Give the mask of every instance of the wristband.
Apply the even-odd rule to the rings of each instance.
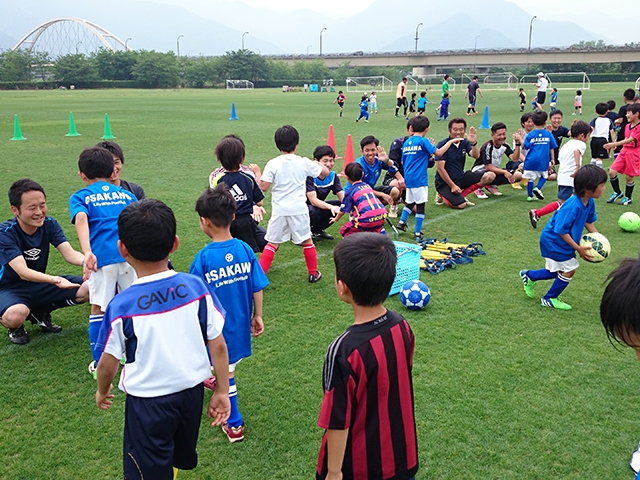
[[[473,147],[477,146],[478,142],[476,140],[476,142],[472,144],[472,148]]]
[[[517,147],[519,147],[523,144],[519,143],[516,143],[515,146]]]

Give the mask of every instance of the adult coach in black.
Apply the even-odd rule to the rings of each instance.
[[[407,89],[407,85],[408,79],[407,77],[403,77],[402,81],[398,84],[396,92],[397,105],[395,111],[395,117],[398,117],[399,108],[404,106],[404,115],[407,120],[407,111],[408,105],[406,97]]]
[[[331,219],[339,213],[341,204],[344,194],[340,180],[333,170],[335,159],[335,153],[332,147],[328,145],[323,145],[316,148],[313,153],[314,160],[320,163],[329,169],[330,173],[323,179],[311,177],[307,177],[306,184],[306,193],[310,219],[312,236],[315,239],[333,240],[333,236],[324,231],[331,225]],[[338,200],[326,200],[330,192],[335,194]]]
[[[30,341],[23,324],[28,319],[47,333],[59,333],[63,328],[52,323],[50,312],[61,307],[83,303],[89,300],[88,283],[83,284],[82,277],[74,276],[54,276],[45,273],[47,267],[50,244],[57,248],[65,260],[72,265],[81,266],[84,258],[83,254],[73,249],[67,240],[58,222],[47,215],[46,197],[43,188],[37,183],[29,179],[22,179],[13,183],[9,190],[9,198],[14,218],[0,224],[0,323],[9,329],[9,340],[15,344],[25,344]]]
[[[486,185],[491,184],[495,177],[494,172],[479,172],[465,171],[466,156],[470,155],[473,159],[479,159],[480,153],[477,143],[476,131],[474,127],[470,127],[469,134],[465,135],[467,121],[462,118],[453,118],[449,123],[449,136],[438,143],[437,148],[441,147],[453,138],[467,137],[462,142],[452,145],[442,157],[436,157],[437,172],[435,178],[435,183],[438,194],[435,201],[436,205],[445,203],[453,208],[462,209],[468,205],[474,205],[464,198],[473,191]]]

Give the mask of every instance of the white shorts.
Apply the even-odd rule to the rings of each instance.
[[[547,170],[543,171],[538,171],[524,170],[523,173],[523,179],[531,180],[534,181],[540,177],[544,178],[548,178],[548,172]]]
[[[118,293],[129,287],[137,277],[134,269],[126,262],[101,266],[96,272],[92,272],[88,281],[89,287],[90,304],[99,306],[103,312],[112,298]]]
[[[265,239],[269,242],[275,244],[285,243],[291,239],[294,244],[301,244],[305,241],[311,238],[310,220],[308,212],[304,214],[291,216],[272,216],[268,223]]]
[[[545,268],[551,272],[567,272],[575,270],[579,267],[579,260],[575,257],[569,260],[560,262],[549,258],[545,258]]]
[[[408,204],[420,204],[427,203],[428,199],[428,186],[422,186],[424,187],[408,188],[406,190],[406,198],[405,202]]]

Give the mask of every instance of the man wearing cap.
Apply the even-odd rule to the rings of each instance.
[[[545,77],[543,72],[539,72],[537,75],[537,81],[534,85],[538,87],[537,94],[535,102],[535,111],[544,111],[544,105],[546,98],[546,91],[548,87],[549,82]]]

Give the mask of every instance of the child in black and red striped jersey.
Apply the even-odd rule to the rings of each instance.
[[[317,425],[325,430],[319,455],[316,478],[321,480],[338,478],[361,480],[376,478],[412,480],[418,469],[418,457],[412,381],[412,361],[414,350],[414,336],[406,320],[397,313],[386,309],[383,304],[394,282],[397,258],[394,244],[387,236],[366,232],[350,236],[339,242],[334,251],[334,260],[336,268],[336,290],[340,299],[352,306],[355,319],[347,331],[332,342],[326,354],[323,377],[324,397]],[[374,431],[378,438],[370,438]]]

